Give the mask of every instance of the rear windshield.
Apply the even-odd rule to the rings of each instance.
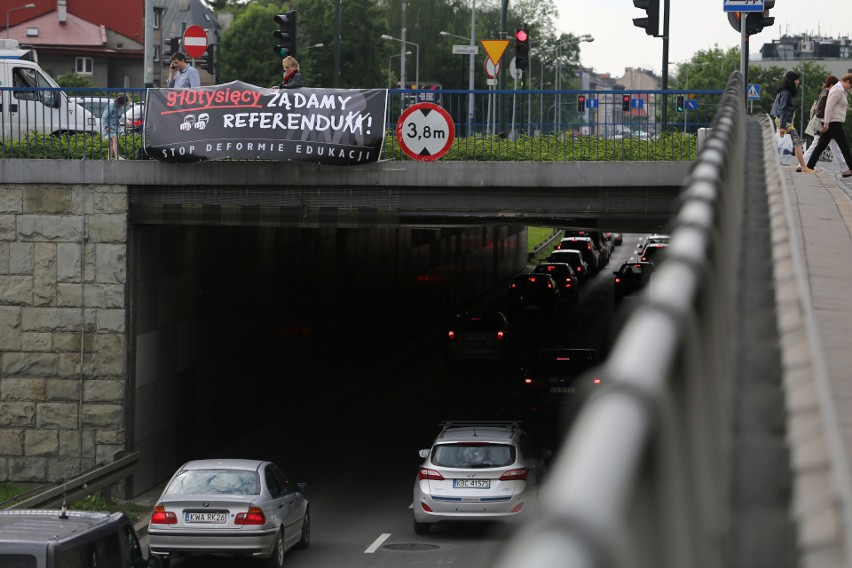
[[[431,459],[432,463],[437,466],[463,468],[478,468],[505,467],[514,463],[516,458],[515,446],[502,444],[483,444],[479,443],[473,444],[457,443],[459,444],[444,444],[438,445],[433,448]]]
[[[213,494],[244,495],[257,495],[261,492],[259,478],[256,472],[252,471],[220,470],[191,470],[182,472],[170,484],[166,493],[172,495]]]

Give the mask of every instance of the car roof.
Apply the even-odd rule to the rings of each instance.
[[[61,517],[63,511],[51,509],[25,509],[20,510],[0,510],[0,542],[17,542],[40,543],[56,540],[62,540],[90,530],[106,526],[122,519],[124,513],[113,513],[86,511],[65,511],[65,519]]]
[[[490,441],[503,442],[511,441],[520,430],[518,421],[514,421],[449,421],[441,424],[443,427],[434,443],[461,442],[486,442]]]
[[[187,462],[181,467],[181,470],[225,469],[234,470],[256,471],[262,467],[267,462],[262,460],[236,459],[207,459],[203,460],[195,460]]]

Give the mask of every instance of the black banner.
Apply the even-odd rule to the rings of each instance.
[[[375,162],[379,159],[384,141],[387,90],[311,89],[268,89],[236,81],[231,83],[192,89],[148,89],[144,125],[145,150],[151,158],[168,161],[183,161],[237,159],[257,159],[283,161],[299,161],[339,165],[353,165]]]

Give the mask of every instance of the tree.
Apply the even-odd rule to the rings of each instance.
[[[72,72],[58,77],[56,79],[57,84],[61,87],[66,88],[90,88],[94,86],[88,79],[76,73]]]
[[[274,52],[275,39],[272,33],[278,28],[272,18],[283,11],[279,4],[261,0],[256,0],[245,7],[241,14],[235,16],[233,23],[221,36],[221,66],[220,75],[223,82],[237,80],[264,87],[278,84],[282,76],[281,58]]]

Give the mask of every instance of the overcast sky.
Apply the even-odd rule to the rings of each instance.
[[[633,25],[632,19],[645,16],[644,11],[633,6],[632,0],[555,0],[560,14],[559,26],[562,31],[576,35],[590,34],[595,38],[594,42],[581,44],[581,63],[599,73],[610,73],[618,78],[626,67],[641,67],[661,73],[663,39],[647,36],[644,30]],[[711,49],[716,45],[723,49],[739,46],[739,34],[731,27],[723,10],[724,0],[670,0],[670,20],[669,61],[674,63],[688,61],[696,51]],[[804,32],[835,38],[839,36],[852,36],[852,0],[778,0],[770,13],[775,19],[775,25],[752,37],[750,52],[752,56],[759,54],[760,45],[780,38],[782,34],[796,35]]]

